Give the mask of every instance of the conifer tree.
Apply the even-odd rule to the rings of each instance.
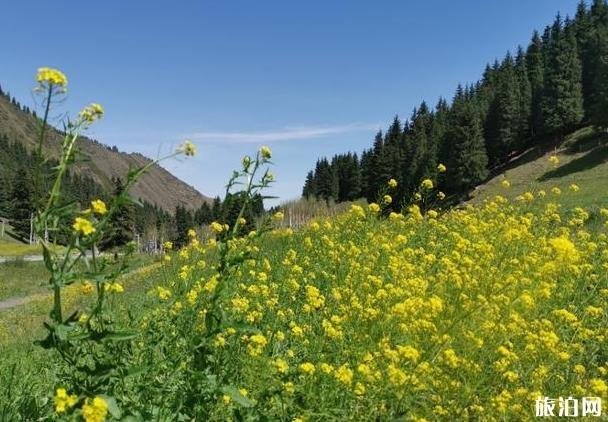
[[[562,137],[570,130],[574,129],[583,118],[583,104],[581,78],[581,68],[580,59],[578,55],[574,31],[570,24],[562,25],[561,19],[558,15],[550,31],[550,43],[548,47],[544,78],[544,88],[542,106],[544,129],[549,134]]]
[[[447,138],[451,140],[452,157],[448,165],[448,186],[453,193],[461,194],[487,177],[487,167],[488,161],[483,134],[480,122],[472,103],[457,93],[457,98],[454,102],[450,114],[450,120]]]
[[[34,210],[32,186],[32,180],[27,170],[23,167],[20,167],[15,174],[12,185],[11,204],[10,208],[11,212],[10,218],[15,234],[25,240],[29,239],[30,233],[31,218]]]
[[[306,198],[316,197],[316,190],[314,184],[314,173],[313,171],[309,171],[306,177],[302,193],[302,196]]]
[[[532,89],[528,74],[525,54],[522,47],[519,45],[516,58],[514,70],[517,87],[518,100],[517,135],[518,140],[514,146],[517,150],[526,147],[529,139],[532,135],[531,130],[531,123],[532,117],[531,113],[532,95]]]
[[[513,60],[510,54],[508,53],[501,66],[497,81],[496,93],[491,105],[488,113],[485,133],[487,138],[487,151],[490,162],[495,165],[504,160],[508,155],[517,145],[519,130],[519,100],[518,96],[519,90],[515,73]]]
[[[544,71],[543,44],[538,32],[535,30],[526,54],[526,62],[528,77],[530,82],[531,94],[531,104],[530,131],[532,136],[537,136],[541,134],[543,126],[542,117],[542,104],[544,81]]]
[[[135,211],[132,205],[122,205],[113,215],[110,220],[110,228],[108,237],[102,241],[102,249],[106,249],[118,246],[124,245],[134,239],[135,219]],[[114,196],[120,195],[124,190],[124,185],[121,179],[117,177],[112,179],[112,182],[114,186]]]

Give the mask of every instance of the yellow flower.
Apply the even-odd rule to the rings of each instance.
[[[314,374],[315,370],[315,365],[309,362],[305,362],[305,363],[300,364],[299,368],[301,372],[305,374],[310,375]]]
[[[579,186],[575,184],[571,184],[570,187],[570,189],[574,192],[578,192],[580,190]]]
[[[240,217],[237,221],[239,225],[245,225],[247,221],[246,220],[246,219],[241,217],[241,219]]]
[[[84,108],[79,114],[82,120],[87,123],[91,123],[99,119],[104,116],[104,111],[102,107],[96,103],[92,103],[92,104]]]
[[[284,218],[284,213],[280,211],[278,211],[273,215],[273,219],[276,221],[282,221]]]
[[[83,281],[81,289],[83,294],[91,294],[94,290],[94,286],[91,282],[87,281]]]
[[[109,292],[121,293],[124,292],[124,288],[121,283],[115,282],[114,283],[110,283],[105,285],[105,290]]]
[[[168,251],[172,250],[173,248],[173,242],[169,241],[167,241],[163,243],[163,248]]]
[[[589,386],[591,390],[592,391],[596,394],[600,395],[600,396],[608,392],[608,386],[604,380],[597,378],[595,379],[591,379],[589,383]]]
[[[445,165],[440,163],[439,165],[438,163],[437,169],[439,173],[444,173],[447,169]]]
[[[392,178],[388,181],[388,185],[389,187],[394,189],[395,188],[398,186],[398,182],[394,179]]]
[[[429,190],[433,189],[434,185],[432,180],[428,179],[424,179],[421,183],[421,187],[427,190]]]
[[[55,85],[56,86],[65,88],[68,82],[66,75],[57,69],[44,67],[38,69],[37,78],[37,82],[41,84]]]
[[[104,422],[108,412],[108,405],[106,401],[101,397],[97,396],[91,402],[88,398],[85,402],[82,409],[83,417],[86,422]]]
[[[63,388],[57,388],[54,400],[56,413],[62,413],[75,405],[78,399],[76,395],[68,395],[66,390]]]
[[[285,360],[280,358],[279,358],[275,360],[275,366],[278,372],[284,374],[288,372],[289,366]]]
[[[99,215],[103,215],[107,213],[107,209],[106,205],[102,200],[98,199],[91,201],[91,207],[94,213],[98,214]]]
[[[549,244],[552,246],[560,260],[564,260],[567,262],[574,262],[578,260],[579,256],[578,251],[575,246],[568,238],[564,236],[560,236],[549,240]]]
[[[510,180],[504,179],[501,183],[502,187],[507,188],[509,188],[511,185],[512,184],[508,181]]]
[[[161,300],[165,300],[171,297],[171,291],[160,286],[157,286],[157,292],[158,296]]]
[[[256,334],[249,337],[248,340],[249,344],[248,345],[248,351],[250,355],[255,356],[259,356],[263,351],[263,350],[267,344],[267,339],[262,334]]]
[[[336,379],[346,385],[350,385],[352,383],[353,377],[353,371],[345,365],[341,365],[336,371],[334,375],[335,375]]]
[[[442,192],[440,190],[437,194],[437,198],[440,200],[441,200],[445,199],[446,195]]]
[[[272,154],[271,149],[267,146],[262,146],[259,151],[260,154],[263,159],[267,160],[271,158]]]
[[[225,226],[215,221],[210,224],[210,226],[211,230],[215,233],[217,234],[221,234],[224,230]]]
[[[196,234],[197,235],[195,230],[191,228],[187,232],[187,236],[191,239],[192,239],[196,238]]]
[[[92,223],[88,220],[78,216],[72,226],[74,230],[74,231],[82,233],[84,236],[88,236],[96,231],[96,230]]]
[[[427,213],[427,214],[429,217],[430,218],[437,218],[438,214],[437,211],[433,210],[429,210]]]
[[[190,140],[186,140],[179,148],[178,146],[177,153],[182,153],[186,155],[187,156],[194,156],[196,153],[196,147]]]
[[[366,390],[364,385],[362,383],[358,382],[357,382],[354,389],[354,393],[358,396],[360,396],[364,395]]]
[[[551,189],[551,192],[556,195],[560,195],[561,193],[561,189],[557,188],[559,187],[555,187]]]
[[[548,160],[550,164],[552,164],[556,168],[560,161],[556,154],[554,154],[550,156]]]
[[[389,195],[384,195],[383,198],[383,203],[386,204],[391,204],[392,202],[392,197]]]
[[[372,213],[376,213],[380,211],[380,206],[378,204],[374,203],[370,203],[368,207],[369,209]]]

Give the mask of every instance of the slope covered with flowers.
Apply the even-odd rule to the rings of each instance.
[[[205,402],[194,406],[214,420],[246,413],[281,420],[313,420],[333,418],[359,420],[478,418],[520,420],[533,419],[536,397],[600,397],[608,404],[608,351],[605,345],[608,332],[608,243],[605,227],[589,230],[589,213],[582,209],[560,210],[555,193],[540,197],[529,196],[514,205],[499,196],[480,205],[453,210],[434,218],[413,213],[382,218],[377,211],[356,206],[338,218],[316,221],[300,231],[277,230],[257,239],[244,238],[230,242],[229,249],[243,258],[242,264],[227,278],[218,283],[213,262],[214,242],[203,248],[195,239],[165,266],[176,274],[154,292],[159,304],[143,322],[149,333],[169,331],[171,347],[158,352],[165,364],[162,382],[174,382],[174,391],[167,387],[166,400],[172,401],[171,395],[202,399],[200,369],[212,373],[213,381],[234,386],[221,395],[210,393]],[[222,323],[208,341],[210,302],[218,300]],[[196,359],[201,348],[210,351],[204,365]],[[594,218],[607,220],[608,210],[600,210]],[[152,387],[158,374],[151,372],[147,375]]]

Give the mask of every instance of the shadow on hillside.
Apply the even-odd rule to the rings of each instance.
[[[604,132],[590,130],[578,137],[573,143],[568,146],[564,152],[567,154],[573,154],[585,152],[592,150],[604,144],[608,143],[608,133]]]
[[[608,145],[605,145],[589,149],[585,155],[559,167],[544,174],[537,179],[539,181],[544,181],[555,178],[559,178],[564,176],[583,171],[588,170],[604,163],[608,163]]]

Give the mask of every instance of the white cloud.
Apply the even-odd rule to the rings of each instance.
[[[318,138],[334,135],[361,131],[376,130],[381,126],[378,124],[372,124],[352,123],[344,125],[289,127],[280,130],[270,131],[230,132],[198,132],[185,135],[181,138],[189,139],[200,142],[211,141],[217,141],[239,143],[279,142]]]

